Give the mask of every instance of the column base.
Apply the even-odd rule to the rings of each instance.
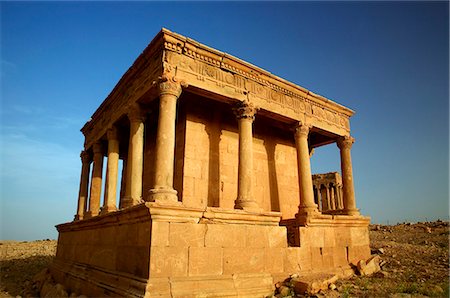
[[[120,201],[120,206],[121,210],[123,208],[133,207],[132,206],[138,205],[140,200],[136,200],[131,197],[122,197]]]
[[[101,211],[100,213],[101,215],[106,214],[108,213],[117,211],[117,210],[116,206],[104,206]]]
[[[90,218],[98,215],[98,213],[90,211],[87,211],[84,215],[84,219],[88,219]]]
[[[173,189],[163,188],[155,188],[149,190],[148,200],[146,201],[154,202],[163,205],[181,205],[181,202],[178,201],[177,191]]]
[[[318,209],[316,204],[313,205],[315,206],[300,206],[299,209],[298,215],[308,216],[312,216],[316,215],[321,214]]]
[[[83,215],[78,215],[78,214],[74,216],[74,221],[84,220],[83,219]]]
[[[359,216],[360,214],[359,209],[355,209],[357,208],[353,209],[344,209],[342,212],[343,214],[353,216]]]
[[[236,209],[240,209],[246,211],[260,213],[263,209],[260,207],[258,205],[255,201],[251,200],[246,200],[238,199],[235,201],[235,205],[234,208]]]

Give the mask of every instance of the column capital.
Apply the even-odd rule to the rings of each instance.
[[[135,103],[131,105],[129,111],[128,110],[127,116],[130,122],[144,122],[145,120],[145,113],[138,103]]]
[[[116,126],[113,125],[112,127],[107,130],[107,139],[110,140],[118,140],[118,131],[116,127]]]
[[[312,126],[313,125],[302,122],[298,122],[294,127],[296,137],[303,137],[307,138],[312,127]],[[311,153],[310,156],[312,155]]]
[[[352,146],[355,141],[355,139],[351,136],[342,136],[344,137],[340,137],[337,141],[337,144],[338,148],[342,150],[343,149],[351,149]]]
[[[234,114],[236,115],[237,119],[251,119],[253,122],[256,113],[257,113],[258,108],[254,106],[252,102],[246,101],[239,101],[233,109]]]
[[[81,157],[82,164],[89,164],[91,161],[91,155],[86,150],[82,150],[80,154],[80,159]]]
[[[103,154],[103,147],[100,141],[97,141],[97,142],[93,144],[93,149],[94,155],[97,154]]]
[[[158,86],[159,96],[167,95],[171,95],[176,97],[177,98],[181,95],[182,89],[182,87],[187,87],[187,84],[183,81],[178,81],[178,79],[174,76],[172,76],[166,73],[165,73],[160,77],[159,76],[158,80],[153,82],[153,84],[157,84]]]

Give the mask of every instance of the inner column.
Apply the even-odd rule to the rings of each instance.
[[[350,136],[345,136],[338,139],[337,145],[340,150],[341,164],[342,178],[343,190],[343,194],[344,212],[349,215],[359,215],[359,211],[356,207],[355,199],[353,178],[351,157],[350,150],[354,142],[354,138]]]
[[[87,151],[83,150],[80,155],[82,163],[82,167],[80,181],[80,185],[78,202],[77,213],[75,216],[75,220],[82,220],[86,211],[87,203],[87,199],[89,184],[89,170],[91,159],[90,155]]]
[[[102,146],[100,142],[96,142],[93,146],[93,153],[94,151],[93,161],[92,178],[90,192],[89,206],[89,210],[86,214],[86,217],[90,217],[98,215],[100,207],[101,192],[102,184],[102,178],[103,156],[103,151]]]
[[[153,188],[149,190],[149,194],[148,201],[157,202],[161,204],[179,204],[176,190],[173,187],[175,148],[176,106],[177,108],[177,101],[182,91],[181,84],[170,78],[165,77],[159,84],[159,111],[155,153],[155,179]]]
[[[128,114],[128,116],[130,123],[130,133],[127,162],[125,190],[125,195],[121,202],[121,207],[125,208],[139,204],[142,198],[142,184],[143,162],[144,131],[144,114],[139,105],[136,103],[131,108]]]
[[[253,191],[253,184],[252,180],[253,174],[253,143],[252,126],[257,109],[249,102],[239,102],[234,111],[238,121],[239,133],[239,150],[238,173],[238,194],[235,203],[235,209],[242,209],[247,211],[260,212],[261,210],[254,198]]]
[[[310,215],[318,213],[317,205],[314,202],[313,187],[311,171],[310,160],[310,152],[308,146],[308,137],[310,129],[310,126],[300,122],[295,128],[295,140],[297,152],[298,174],[300,190],[300,196],[299,215]]]
[[[116,196],[117,186],[118,172],[119,150],[119,143],[118,139],[117,130],[114,126],[107,131],[108,145],[108,154],[107,163],[106,178],[105,189],[104,204],[102,209],[102,213],[108,213],[117,210],[116,203]]]

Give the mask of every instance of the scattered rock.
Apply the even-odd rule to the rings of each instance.
[[[333,283],[332,283],[329,285],[329,289],[332,290],[336,290],[337,288],[337,286]]]
[[[369,276],[381,270],[380,266],[381,258],[377,255],[375,255],[368,259],[367,261],[361,260],[357,263],[357,270],[360,276]]]
[[[334,283],[338,280],[338,276],[333,274],[317,274],[313,275],[300,277],[294,281],[294,289],[296,294],[306,294],[311,295],[319,293],[320,291],[324,291],[328,289],[330,284]]]

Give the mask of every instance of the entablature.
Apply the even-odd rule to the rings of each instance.
[[[154,100],[157,96],[157,92],[152,92],[155,82],[164,74],[168,74],[178,80],[187,83],[189,91],[197,92],[203,90],[212,95],[213,99],[221,98],[231,102],[249,100],[263,112],[274,115],[280,115],[293,121],[302,121],[320,129],[341,136],[350,134],[350,126],[349,119],[355,112],[328,99],[270,73],[238,58],[211,48],[196,41],[163,28],[123,76],[113,90],[81,130],[85,136],[85,148],[91,147],[94,142],[103,136],[108,128],[127,112],[130,106],[146,97],[152,97],[145,100]]]

